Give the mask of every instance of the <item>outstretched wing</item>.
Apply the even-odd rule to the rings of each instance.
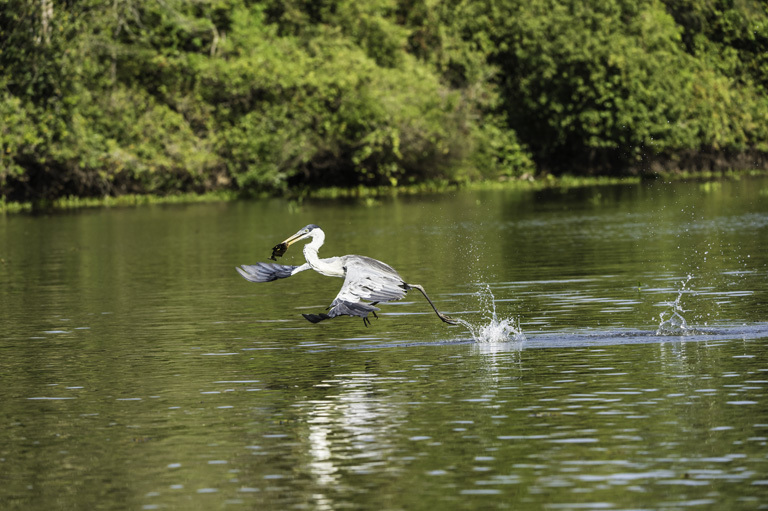
[[[260,262],[254,265],[243,265],[235,269],[247,280],[254,282],[268,282],[279,279],[288,277],[308,268],[307,264],[300,266],[282,265],[274,263],[264,263]]]
[[[396,271],[384,263],[368,257],[351,255],[342,257],[342,264],[346,269],[346,276],[343,286],[331,305],[327,316],[331,318],[341,315],[345,315],[365,317],[371,312],[380,310],[372,304],[400,299],[406,295],[407,285]],[[365,301],[374,303],[364,303]]]

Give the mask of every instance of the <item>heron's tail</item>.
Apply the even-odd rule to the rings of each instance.
[[[260,262],[254,265],[244,265],[235,268],[242,277],[251,282],[267,282],[291,276],[293,271],[298,266],[283,265],[272,263],[262,263]]]

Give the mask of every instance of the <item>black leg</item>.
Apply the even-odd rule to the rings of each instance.
[[[435,312],[440,319],[446,323],[453,325],[457,324],[457,322],[451,318],[439,312],[434,304],[428,296],[422,286],[414,284],[406,284],[407,288],[405,289],[414,288],[420,291],[423,296],[424,296]]]

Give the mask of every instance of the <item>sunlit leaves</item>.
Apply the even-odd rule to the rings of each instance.
[[[721,1],[613,0],[443,0],[286,0],[112,1],[82,0],[64,5],[46,0],[5,0],[0,11],[0,194],[21,199],[50,198],[62,194],[95,195],[150,191],[164,193],[227,187],[244,192],[282,191],[294,187],[378,185],[433,179],[446,180],[524,175],[538,170],[616,173],[648,169],[647,159],[674,161],[684,155],[721,151],[728,156],[768,150],[768,9],[758,0]]]

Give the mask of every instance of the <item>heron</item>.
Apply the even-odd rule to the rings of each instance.
[[[253,282],[268,282],[289,277],[306,270],[312,269],[325,276],[345,278],[341,289],[325,313],[315,314],[301,314],[304,318],[313,323],[344,315],[362,317],[365,326],[370,325],[369,314],[377,318],[376,311],[381,310],[375,305],[385,302],[402,299],[409,290],[415,289],[421,292],[439,318],[446,323],[454,325],[458,322],[438,310],[421,285],[407,283],[394,268],[378,260],[368,257],[356,255],[349,255],[326,258],[320,258],[318,252],[325,240],[325,232],[316,224],[309,224],[273,248],[271,259],[276,261],[275,256],[282,256],[290,245],[305,239],[312,239],[302,248],[307,263],[297,266],[260,262],[254,265],[242,265],[235,269],[247,280]]]

